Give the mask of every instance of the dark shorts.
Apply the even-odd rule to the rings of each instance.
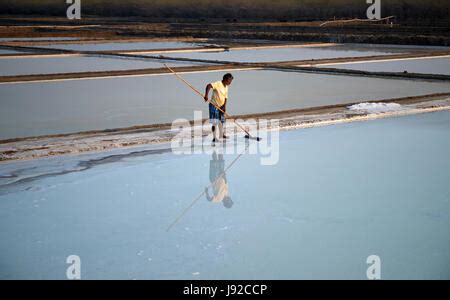
[[[211,183],[214,183],[218,178],[222,176],[225,178],[225,161],[222,159],[213,160],[215,159],[211,160],[210,159],[210,163],[209,178]]]
[[[209,105],[209,115],[210,123],[214,125],[218,124],[220,121],[222,124],[225,123],[225,118],[224,113],[218,110],[214,105],[210,104]]]

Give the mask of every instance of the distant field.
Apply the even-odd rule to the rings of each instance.
[[[231,21],[237,21],[251,19],[268,19],[280,21],[327,19],[336,17],[342,18],[365,17],[365,12],[367,7],[366,0],[271,0],[132,0],[128,1],[108,0],[81,0],[83,14],[88,15],[123,17],[128,16],[140,16],[156,18],[193,18],[200,19],[227,18]],[[382,16],[396,15],[399,20],[421,20],[440,21],[450,18],[450,0],[382,0]],[[61,16],[65,14],[67,6],[63,0],[1,0],[0,5],[1,14],[22,15]]]

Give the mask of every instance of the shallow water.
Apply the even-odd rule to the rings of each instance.
[[[125,50],[140,50],[155,49],[178,48],[183,48],[198,47],[202,45],[197,43],[183,42],[133,42],[117,43],[112,43],[102,43],[80,44],[61,44],[47,45],[37,46],[40,47],[58,49],[70,50],[83,51],[102,51]]]
[[[173,66],[192,66],[196,63],[174,61],[152,60],[136,59],[114,58],[102,56],[78,56],[70,57],[54,57],[48,58],[42,57],[20,58],[0,58],[0,75],[7,76],[19,75],[42,74],[64,73],[77,72],[102,71],[125,70],[151,68],[163,68],[162,62]]]
[[[136,125],[169,123],[178,118],[194,119],[194,110],[201,110],[207,118],[207,107],[201,99],[171,74],[154,76],[65,81],[38,83],[0,84],[0,139],[40,135],[126,127]],[[230,89],[230,100],[227,109],[232,114],[247,114],[346,103],[446,92],[450,92],[450,83],[343,76],[260,70],[233,71],[235,79]],[[207,83],[220,79],[224,72],[208,72],[182,75],[202,92]]]
[[[319,59],[345,57],[356,57],[378,55],[386,55],[395,53],[388,49],[381,48],[374,50],[367,48],[352,46],[339,46],[315,47],[282,48],[266,49],[236,50],[216,52],[194,52],[172,53],[162,53],[162,55],[169,57],[197,59],[224,61],[243,62],[270,62],[287,61],[302,60]]]
[[[439,46],[417,45],[410,45],[388,44],[376,44],[356,43],[345,43],[343,44],[339,44],[348,47],[368,49],[389,49],[389,51],[398,52],[403,52],[408,51],[406,52],[437,51],[448,51],[450,47],[446,46]]]
[[[14,54],[23,53],[21,52],[12,50],[0,49],[0,54]]]
[[[441,74],[446,75],[450,75],[450,58],[436,58],[414,59],[391,61],[369,62],[323,65],[319,67],[333,68],[357,70],[376,72],[402,72],[406,71],[410,73]]]
[[[203,196],[168,230],[175,220],[210,183],[212,154],[177,156],[170,153],[154,154],[141,148],[131,155],[123,154],[101,159],[105,154],[49,159],[0,165],[1,177],[43,175],[14,185],[0,186],[0,279],[65,279],[66,259],[71,254],[81,256],[81,279],[366,279],[367,257],[374,254],[381,258],[381,279],[450,279],[448,260],[450,241],[448,230],[450,223],[450,161],[447,156],[450,149],[450,111],[287,132],[281,132],[279,164],[272,166],[261,166],[257,155],[244,155],[225,173],[232,205],[229,209],[220,203],[211,203]],[[63,175],[45,176],[47,172],[54,173],[75,169],[84,170]],[[223,164],[227,167],[238,155],[225,155]]]

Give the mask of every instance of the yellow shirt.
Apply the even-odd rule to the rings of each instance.
[[[221,80],[216,82],[212,83],[211,84],[213,88],[213,94],[211,99],[212,103],[216,104],[217,106],[222,107],[225,103],[225,101],[228,97],[228,86],[224,86],[224,85]]]
[[[228,186],[226,182],[223,177],[219,177],[214,183],[213,185],[214,195],[212,199],[213,204],[214,203],[218,203],[222,202],[225,197],[227,196],[228,192]]]

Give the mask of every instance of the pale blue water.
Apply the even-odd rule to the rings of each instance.
[[[0,54],[17,54],[22,52],[12,50],[0,49]]]
[[[73,72],[105,71],[137,69],[154,68],[164,68],[163,63],[173,66],[190,66],[195,65],[195,63],[175,61],[149,60],[139,59],[124,59],[101,56],[80,56],[72,57],[60,57],[42,58],[38,57],[26,58],[4,58],[0,59],[0,75],[5,76],[39,74],[68,73]]]
[[[410,73],[440,74],[446,75],[450,75],[450,58],[429,58],[425,59],[404,60],[394,61],[369,62],[355,63],[342,64],[328,65],[324,65],[320,67],[331,68],[346,69],[367,71],[376,72],[402,72],[406,71]]]
[[[409,45],[387,44],[370,44],[362,43],[364,44],[358,43],[343,43],[345,44],[340,44],[342,45],[354,47],[359,48],[369,48],[374,49],[381,48],[388,49],[391,51],[395,51],[402,52],[406,51],[410,52],[410,51],[414,52],[419,51],[428,51],[432,50],[437,51],[444,51],[449,50],[449,47],[445,46],[438,46],[416,45]]]
[[[261,166],[257,155],[243,155],[226,173],[232,207],[212,203],[202,196],[168,232],[168,227],[210,183],[210,154],[178,156],[170,153],[152,154],[142,148],[131,150],[134,154],[98,159],[118,152],[41,160],[0,165],[4,185],[0,186],[0,279],[64,279],[69,255],[80,255],[82,279],[347,279],[366,279],[366,257],[375,254],[381,258],[381,275],[383,279],[450,279],[450,159],[450,111],[287,132],[281,132],[279,164],[272,166]],[[238,155],[224,155],[224,166],[230,164]],[[19,176],[32,176],[43,175],[14,184]],[[74,169],[81,170],[63,175],[44,175]]]
[[[378,55],[386,55],[395,53],[388,49],[380,48],[372,51],[370,48],[359,48],[351,46],[330,46],[328,47],[313,47],[291,48],[260,49],[242,50],[236,50],[216,52],[193,52],[171,53],[162,53],[161,55],[178,58],[200,59],[218,61],[249,62],[268,62],[289,61],[300,60],[319,59],[345,57],[358,57]]]
[[[117,43],[103,43],[81,44],[60,44],[36,46],[39,47],[68,50],[85,51],[102,51],[125,50],[139,50],[156,49],[177,48],[181,48],[198,47],[202,45],[197,43],[181,42],[131,42]]]
[[[40,83],[8,84],[0,84],[0,139],[19,137],[125,127],[136,125],[169,123],[178,118],[194,119],[194,110],[201,110],[207,118],[207,107],[201,99],[171,74],[156,76],[64,81]],[[260,70],[252,71],[233,71],[235,79],[230,89],[228,111],[232,114],[244,114],[267,112],[370,100],[384,99],[434,93],[450,92],[450,83],[343,76]],[[220,80],[225,72],[183,74],[185,78],[203,92],[207,83]]]

